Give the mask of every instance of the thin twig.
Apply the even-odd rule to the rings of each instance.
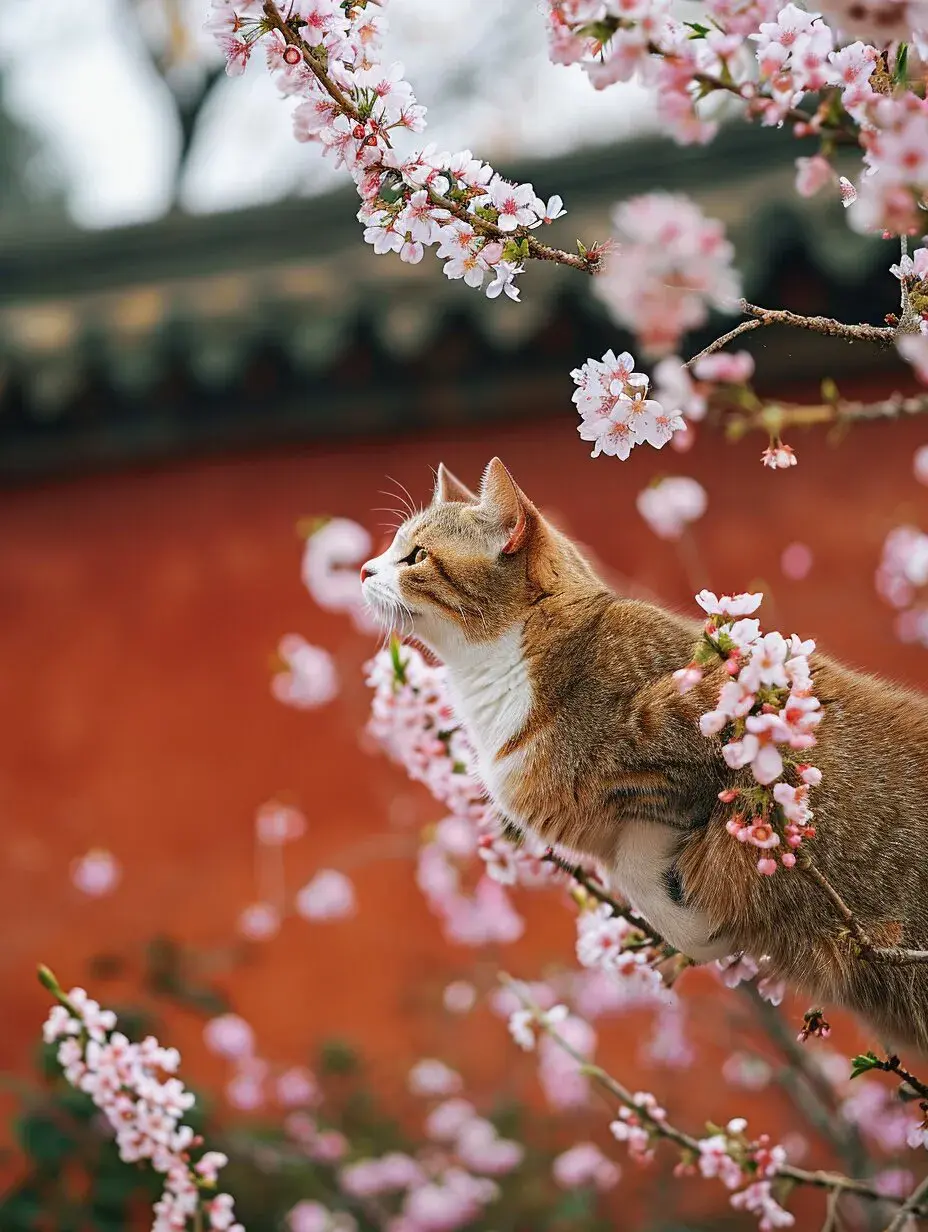
[[[522,985],[507,974],[501,972],[499,979],[536,1018],[536,1023],[558,1046],[581,1066],[584,1073],[623,1105],[634,1110],[652,1134],[675,1144],[689,1155],[698,1157],[700,1153],[699,1140],[665,1120],[659,1120],[635,1099],[631,1091],[617,1079],[599,1066],[593,1064],[546,1022],[543,1011],[524,991]],[[871,1184],[824,1170],[809,1171],[784,1164],[778,1167],[775,1176],[813,1187],[832,1191],[836,1189],[875,1201],[892,1203],[899,1200],[887,1196]],[[926,1195],[922,1192],[911,1208],[912,1212],[922,1209],[920,1200]]]
[[[549,847],[541,858],[543,863],[550,863],[569,876],[575,881],[592,897],[611,908],[613,915],[623,918],[640,930],[657,946],[666,944],[661,936],[640,916],[630,908],[622,904],[607,892],[599,881],[579,864],[567,860]]]
[[[594,245],[580,254],[572,254],[540,242],[528,228],[521,226],[510,232],[503,231],[495,223],[468,212],[464,206],[440,194],[431,185],[425,184],[432,202],[471,226],[477,231],[496,240],[522,242],[533,259],[559,263],[589,274],[598,273],[609,244]],[[274,0],[264,0],[263,10],[267,27],[277,31],[288,44],[298,49],[305,64],[344,115],[356,122],[363,122],[363,117],[355,105],[332,79],[297,32],[284,20]]]
[[[826,1218],[821,1230],[821,1232],[837,1232],[838,1228],[838,1205],[843,1192],[843,1187],[836,1186],[834,1190],[828,1195],[826,1206]]]
[[[744,997],[749,1001],[760,1024],[788,1063],[788,1067],[781,1076],[800,1110],[819,1133],[840,1155],[847,1166],[856,1172],[866,1169],[868,1158],[855,1126],[840,1119],[834,1090],[810,1052],[797,1041],[795,1030],[790,1028],[780,1011],[760,994],[755,982],[741,982],[738,987]]]
[[[922,1200],[928,1196],[928,1177],[925,1177],[899,1209],[890,1223],[887,1227],[886,1232],[901,1232],[908,1221],[909,1216],[917,1213],[924,1213],[922,1206]]]
[[[751,319],[743,322],[727,333],[715,340],[683,365],[689,369],[702,358],[719,350],[740,334],[762,326],[781,325],[809,330],[820,334],[844,339],[850,341],[865,341],[888,346],[895,338],[897,330],[889,326],[875,326],[867,324],[847,324],[832,318],[817,316],[804,316],[787,310],[763,308],[743,299],[738,303],[742,312],[749,315]]]
[[[924,1099],[928,1099],[928,1085],[920,1080],[903,1066],[897,1056],[893,1054],[884,1061],[877,1061],[871,1064],[871,1068],[896,1075],[914,1091]]]
[[[700,359],[721,349],[729,342],[743,333],[753,330],[766,323],[754,317],[741,323],[709,344],[697,354],[684,363],[683,368],[693,368]]]
[[[800,869],[823,889],[833,903],[857,946],[859,957],[868,961],[880,962],[895,966],[904,966],[919,963],[928,962],[928,950],[918,950],[895,946],[887,947],[878,946],[871,939],[836,889],[808,855],[803,855],[800,860]]]

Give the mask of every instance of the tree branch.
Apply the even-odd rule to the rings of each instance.
[[[739,991],[751,1003],[756,1017],[768,1036],[789,1064],[781,1077],[795,1103],[824,1140],[832,1146],[849,1168],[855,1171],[866,1170],[868,1156],[855,1126],[840,1120],[835,1092],[810,1053],[796,1039],[795,1030],[790,1028],[779,1010],[761,995],[754,981],[739,984]]]
[[[504,231],[491,221],[469,213],[464,206],[442,195],[426,184],[426,188],[433,203],[444,209],[482,234],[504,242],[524,243],[530,258],[558,263],[589,274],[598,272],[610,244],[597,244],[579,254],[572,254],[542,243],[534,237],[533,230],[520,226],[512,231]],[[299,50],[304,63],[343,114],[359,123],[363,118],[358,109],[333,80],[302,38],[282,17],[275,0],[264,0],[263,9],[267,30],[277,30],[285,42]]]
[[[780,325],[804,329],[824,335],[852,341],[867,341],[883,346],[891,345],[899,331],[897,327],[863,324],[847,324],[832,318],[817,316],[809,317],[786,310],[763,308],[743,299],[738,303],[742,312],[749,315],[751,319],[743,322],[711,343],[684,364],[684,368],[691,368],[702,358],[719,350],[742,333],[763,326]]]
[[[881,962],[897,966],[928,962],[928,950],[918,950],[895,946],[883,947],[874,943],[836,889],[808,855],[801,853],[799,866],[803,872],[818,884],[832,901],[857,946],[859,957],[867,961]]]
[[[928,1176],[918,1186],[898,1210],[891,1222],[887,1227],[886,1232],[902,1232],[908,1221],[909,1216],[916,1213],[923,1213],[922,1200],[928,1196]]]
[[[699,1156],[699,1140],[665,1120],[658,1120],[635,1099],[631,1091],[612,1075],[600,1067],[591,1063],[552,1027],[548,1024],[540,1007],[527,996],[520,984],[505,973],[501,973],[499,979],[535,1017],[536,1025],[581,1066],[583,1073],[623,1105],[633,1110],[653,1135],[672,1143],[690,1156]],[[899,1201],[882,1193],[871,1184],[824,1170],[809,1171],[784,1164],[779,1167],[771,1180],[781,1178],[800,1184],[831,1191],[838,1190],[875,1201],[891,1203]],[[907,1200],[911,1204],[908,1213],[924,1213],[928,1211],[922,1200],[928,1193],[928,1177]]]

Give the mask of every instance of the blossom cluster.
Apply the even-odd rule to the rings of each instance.
[[[392,1232],[450,1232],[469,1225],[500,1196],[499,1180],[518,1169],[526,1155],[523,1145],[501,1136],[493,1122],[479,1114],[473,1103],[459,1095],[463,1084],[460,1075],[436,1059],[423,1059],[409,1073],[409,1087],[416,1095],[433,1102],[424,1121],[425,1142],[414,1154],[395,1150],[376,1157],[366,1154],[339,1161],[337,1180],[340,1191],[381,1225],[386,1201],[396,1213],[384,1226]],[[357,1222],[346,1214],[335,1215],[318,1203],[301,1203],[287,1217],[291,1232],[312,1228],[311,1217],[327,1232],[343,1225],[322,1223],[322,1215],[340,1220],[353,1231]],[[302,1123],[294,1127],[303,1138],[309,1130]],[[315,1128],[311,1118],[304,1118],[310,1128]]]
[[[501,823],[487,801],[485,790],[476,773],[476,761],[470,741],[454,714],[444,668],[429,664],[415,648],[402,646],[395,641],[368,664],[367,681],[374,691],[369,732],[391,757],[402,765],[414,781],[422,782],[450,814],[432,828],[418,854],[417,882],[433,911],[439,916],[449,939],[468,945],[511,942],[521,936],[524,926],[505,889],[516,884],[534,885],[554,879],[554,869],[540,861],[545,848],[529,837],[517,847],[503,837]],[[464,883],[464,872],[476,860],[482,871],[469,893]]]
[[[434,248],[447,277],[484,289],[491,299],[502,293],[518,301],[517,276],[521,273],[530,231],[563,215],[561,198],[540,199],[531,184],[510,182],[468,150],[443,154],[431,146],[404,154],[396,142],[405,134],[418,134],[426,128],[426,110],[417,100],[400,63],[382,64],[380,49],[387,22],[384,0],[347,5],[335,0],[293,0],[274,23],[266,19],[259,0],[214,0],[208,24],[225,55],[229,74],[242,74],[259,44],[263,46],[268,68],[282,94],[299,100],[293,116],[296,139],[317,144],[353,177],[362,203],[357,216],[364,226],[364,237],[377,253],[397,252],[401,260],[415,264],[422,260],[426,248]]]
[[[771,1144],[767,1134],[752,1142],[746,1136],[747,1122],[742,1118],[734,1118],[722,1129],[699,1141],[696,1168],[703,1177],[719,1179],[732,1192],[731,1205],[759,1216],[759,1232],[771,1232],[775,1229],[794,1226],[795,1218],[777,1202],[771,1191],[772,1181],[786,1162],[786,1150],[780,1145]]]
[[[755,786],[723,790],[719,798],[726,802],[740,801],[738,811],[727,821],[727,829],[736,839],[762,849],[757,871],[770,876],[779,866],[769,853],[784,843],[788,849],[779,858],[787,869],[796,865],[796,849],[815,834],[809,792],[822,781],[821,771],[793,756],[815,746],[815,730],[821,719],[820,701],[814,696],[809,658],[816,644],[793,635],[788,639],[776,632],[763,634],[758,620],[751,615],[763,601],[761,593],[718,597],[704,590],[695,598],[707,617],[702,641],[694,663],[675,674],[682,692],[700,680],[702,665],[720,657],[730,678],[722,685],[716,708],[700,716],[700,729],[707,738],[726,733],[721,755],[732,769],[750,768]]]
[[[669,441],[675,432],[684,430],[684,419],[677,413],[668,413],[660,403],[649,397],[649,380],[645,374],[634,371],[634,359],[628,351],[617,356],[610,349],[601,360],[588,359],[582,366],[571,373],[576,389],[572,398],[580,414],[581,420],[578,429],[581,439],[594,443],[592,457],[604,454],[626,460],[635,445],[645,443],[659,449]]]
[[[876,587],[879,594],[899,612],[896,622],[896,632],[901,641],[928,646],[928,603],[925,599],[925,588],[928,584],[928,535],[911,525],[902,525],[891,530],[884,541],[881,559],[876,574]]]
[[[928,190],[928,105],[908,83],[907,47],[923,49],[928,28],[928,9],[923,0],[877,0],[853,5],[844,0],[824,0],[824,15],[778,0],[706,0],[706,22],[682,21],[672,14],[669,0],[646,4],[625,0],[548,0],[549,57],[557,64],[580,64],[597,89],[636,77],[656,92],[658,117],[679,143],[708,141],[718,126],[704,110],[708,96],[740,99],[747,116],[767,125],[790,123],[798,136],[818,135],[823,141],[820,154],[797,158],[797,190],[808,197],[829,184],[851,210],[851,224],[860,229],[907,235],[920,231],[919,215]],[[837,138],[859,144],[865,169],[856,187],[835,172],[831,161]],[[817,107],[803,112],[800,102],[817,94]]]
[[[794,1217],[778,1203],[771,1192],[772,1183],[787,1158],[785,1148],[772,1144],[767,1134],[752,1142],[746,1136],[747,1121],[736,1117],[722,1129],[715,1129],[706,1137],[697,1141],[693,1152],[686,1150],[674,1175],[698,1174],[707,1179],[718,1179],[732,1194],[730,1201],[734,1209],[743,1209],[760,1217],[759,1230],[763,1232],[794,1225]],[[665,1133],[667,1114],[652,1093],[637,1092],[620,1109],[610,1128],[614,1137],[627,1145],[631,1158],[648,1163],[653,1157],[657,1142]]]
[[[633,332],[647,355],[665,355],[674,351],[683,335],[707,322],[709,308],[736,312],[741,287],[732,266],[734,251],[721,222],[706,217],[694,202],[680,194],[653,193],[630,198],[615,207],[612,217],[616,244],[607,254],[593,288],[617,322]]]
[[[707,495],[704,488],[693,478],[686,476],[674,476],[657,481],[641,491],[636,499],[636,507],[653,532],[660,538],[675,540],[680,538],[688,525],[702,517],[707,507]]]
[[[219,1173],[229,1160],[221,1152],[202,1150],[202,1140],[181,1120],[196,1101],[176,1075],[181,1061],[176,1049],[163,1047],[151,1035],[136,1045],[117,1029],[116,1014],[102,1008],[80,987],[63,994],[49,973],[45,973],[42,980],[58,999],[42,1028],[46,1044],[57,1044],[56,1056],[68,1083],[87,1094],[104,1115],[113,1132],[120,1158],[127,1163],[147,1162],[165,1179],[162,1197],[155,1203],[152,1232],[181,1232],[191,1226],[206,1227],[221,1232],[245,1232],[235,1220],[233,1198],[225,1193],[214,1194]]]

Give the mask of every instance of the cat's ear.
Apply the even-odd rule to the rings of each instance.
[[[538,520],[537,510],[515,483],[510,474],[499,458],[495,456],[486,468],[481,485],[480,504],[483,511],[502,527],[507,537],[502,553],[506,555],[514,555],[527,545]]]
[[[479,498],[462,483],[445,467],[443,463],[439,463],[436,475],[436,479],[433,497],[433,503],[477,503]]]

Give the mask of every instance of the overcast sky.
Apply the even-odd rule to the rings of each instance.
[[[37,133],[64,181],[72,214],[84,226],[102,227],[155,217],[170,203],[177,144],[170,98],[141,45],[134,8],[149,38],[157,42],[165,28],[165,14],[175,10],[189,29],[190,49],[183,71],[194,73],[215,53],[200,28],[205,0],[97,0],[76,6],[73,0],[42,0],[42,33],[37,32],[35,0],[2,0],[5,20],[0,27],[0,56],[5,64],[6,106]],[[443,149],[469,147],[505,170],[505,160],[517,154],[558,153],[577,144],[609,141],[649,126],[647,96],[636,86],[617,85],[596,94],[578,68],[559,68],[546,61],[541,4],[521,0],[392,0],[385,60],[401,60],[421,102],[429,108],[430,126],[420,141],[436,141]],[[314,147],[299,144],[290,136],[293,101],[280,99],[257,57],[243,78],[225,80],[204,117],[182,192],[184,207],[198,211],[225,209],[273,198],[295,188],[319,192],[340,179]]]

